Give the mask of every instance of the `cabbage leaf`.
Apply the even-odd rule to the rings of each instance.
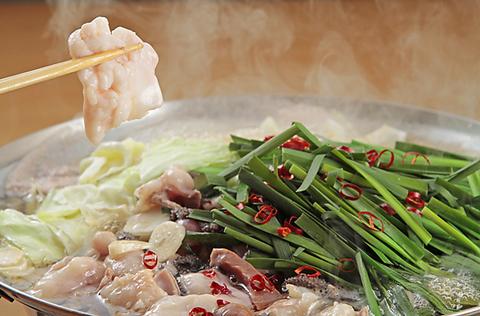
[[[52,226],[57,234],[64,244],[69,254],[79,249],[89,237],[97,230],[116,225],[122,225],[133,210],[134,206],[133,196],[124,190],[122,185],[112,185],[97,186],[90,184],[80,184],[50,191],[36,213],[40,220]]]
[[[190,171],[190,170],[211,165],[225,165],[231,162],[237,158],[235,153],[231,152],[228,147],[228,143],[225,140],[212,138],[183,138],[177,137],[168,139],[160,139],[148,145],[140,162],[137,166],[143,184],[161,175],[169,167],[175,165]]]
[[[127,139],[121,142],[109,142],[103,143],[88,157],[82,160],[80,164],[80,170],[81,174],[79,178],[79,184],[85,184],[89,183],[94,184],[103,179],[120,172],[131,166],[136,164],[140,161],[144,148],[144,144],[136,142],[131,139]]]
[[[40,221],[34,216],[28,216],[22,213],[12,209],[7,209],[0,212],[0,234],[5,240],[23,251],[35,266],[44,266],[59,260],[65,256],[65,247],[59,238],[47,224]]]

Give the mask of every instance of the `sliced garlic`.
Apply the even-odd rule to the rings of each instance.
[[[108,247],[109,253],[110,258],[114,259],[118,259],[124,254],[128,252],[139,250],[143,250],[151,248],[151,244],[147,242],[134,240],[118,240],[111,242]]]
[[[122,230],[126,232],[146,240],[149,238],[153,231],[158,225],[162,223],[170,220],[170,215],[159,211],[149,211],[151,212],[140,213],[132,216],[128,219],[126,224]]]
[[[157,255],[159,262],[164,262],[173,257],[181,246],[185,235],[185,229],[183,225],[178,224],[174,222],[169,221],[161,224],[156,227],[152,233],[149,242],[152,246]]]

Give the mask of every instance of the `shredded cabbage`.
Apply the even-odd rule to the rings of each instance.
[[[23,251],[35,266],[44,266],[59,260],[65,256],[65,248],[63,244],[54,232],[47,224],[40,221],[34,216],[28,216],[22,213],[12,209],[0,211],[0,234],[5,240]]]

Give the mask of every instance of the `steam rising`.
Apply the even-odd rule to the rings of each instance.
[[[65,41],[71,31],[98,15],[108,16],[113,27],[120,25],[133,29],[144,39],[152,44],[160,56],[160,63],[157,70],[166,99],[186,98],[209,95],[272,94],[309,94],[383,100],[419,104],[434,108],[456,105],[458,113],[479,117],[478,105],[480,100],[479,77],[480,72],[479,45],[468,45],[477,42],[480,23],[477,11],[470,8],[478,3],[464,6],[462,1],[398,1],[388,0],[366,1],[227,1],[223,0],[145,1],[84,1],[50,0],[53,10],[48,34],[56,38],[57,47],[52,47],[52,58],[58,60],[66,51]]]

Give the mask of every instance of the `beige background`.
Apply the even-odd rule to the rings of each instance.
[[[272,94],[309,94],[383,100],[410,104],[447,111],[480,119],[480,83],[480,2],[475,0],[455,1],[412,0],[342,1],[326,0],[294,1],[267,0],[245,1],[139,1],[131,2],[50,0],[50,6],[41,2],[0,3],[0,78],[68,58],[65,44],[66,38],[72,30],[97,15],[109,16],[113,27],[121,25],[134,29],[146,41],[150,42],[159,53],[160,61],[157,71],[166,100],[211,95]],[[63,78],[0,96],[0,145],[38,129],[72,118],[81,111],[81,89],[75,75]],[[0,315],[11,315],[0,302]]]

